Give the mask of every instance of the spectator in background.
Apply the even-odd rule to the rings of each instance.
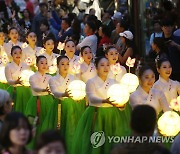
[[[79,43],[81,35],[81,27],[80,22],[76,17],[72,22],[72,26],[71,26],[73,31],[73,35],[71,37],[74,41],[76,45]]]
[[[42,20],[40,24],[40,32],[39,39],[36,41],[38,41],[38,45],[40,46],[44,45],[42,43],[45,37],[49,36],[53,37],[54,40],[55,38],[54,33],[53,32],[50,28],[48,21],[45,19],[46,20]]]
[[[96,30],[96,26],[94,22],[92,21],[88,21],[85,25],[84,32],[86,36],[85,39],[81,40],[83,41],[77,45],[77,49],[79,50],[82,48],[80,47],[86,46],[90,46],[93,54],[94,56],[96,55],[97,45],[97,36],[95,34]]]
[[[73,31],[71,27],[71,22],[69,18],[64,18],[62,19],[61,28],[61,32],[60,30],[58,39],[60,42],[64,42],[65,40],[66,39],[72,36],[73,35]]]
[[[150,39],[150,46],[152,46],[153,41],[155,37],[162,37],[162,31],[160,23],[160,21],[156,20],[153,22],[154,30],[155,31],[151,34]]]
[[[35,16],[33,20],[32,27],[32,31],[34,31],[38,37],[39,40],[40,30],[40,25],[41,21],[47,18],[47,15],[48,7],[46,3],[40,3],[39,5],[40,9],[40,13],[36,15]]]
[[[110,35],[110,31],[108,27],[109,26],[103,25],[101,25],[98,32],[100,37],[101,37],[101,38],[99,42],[98,47],[104,46],[102,45],[104,44],[111,44]]]
[[[117,24],[117,23],[121,21],[122,17],[120,12],[116,12],[113,16],[112,18],[115,28]],[[117,30],[113,30],[111,34],[111,40],[113,44],[116,44],[119,38],[119,34],[115,31]]]
[[[31,30],[32,22],[32,17],[30,13],[26,8],[25,10],[23,10],[22,18],[19,22],[20,26],[25,30],[25,29],[30,30]]]
[[[11,112],[12,108],[12,101],[8,92],[4,90],[1,90],[0,88],[0,131],[1,133],[2,126],[4,122],[5,117],[7,114]]]
[[[156,112],[153,107],[152,107],[148,105],[140,105],[136,107],[135,107],[131,115],[131,123],[130,123],[133,133],[134,138],[137,136],[141,137],[145,137],[145,135],[148,139],[151,135],[152,137],[155,128],[156,122]],[[147,138],[147,141],[144,141],[142,144],[141,142],[121,144],[117,146],[112,150],[111,154],[153,154],[157,153],[160,154],[170,154],[170,152],[166,149],[160,145],[156,143],[151,143],[147,142],[148,140]]]
[[[116,29],[115,29],[117,34],[119,34],[125,31],[126,29],[127,31],[129,27],[127,23],[123,20],[122,20],[116,24]],[[125,48],[125,47],[122,42],[121,39],[120,35],[116,43],[116,45],[115,45],[119,53],[121,54],[122,52]]]
[[[111,20],[112,15],[111,17],[111,11],[105,11],[105,12],[102,18],[102,23],[103,25],[107,25],[111,33],[115,28],[115,26],[112,19]]]
[[[127,66],[125,64],[128,58],[129,57],[134,58],[135,53],[134,55],[133,37],[133,34],[129,31],[124,31],[124,32],[119,34],[121,38],[121,40],[125,48],[124,49],[121,53],[120,55],[119,53],[119,58],[120,64],[125,66],[126,68]]]
[[[34,8],[33,3],[29,0],[25,0],[26,4],[26,9],[27,9],[33,18],[34,15]]]
[[[66,148],[64,138],[63,140],[59,133],[59,132],[54,130],[50,130],[50,131],[45,132],[41,134],[37,141],[36,148],[36,153],[39,154],[49,154],[53,153],[54,154],[66,154]]]
[[[93,8],[92,7],[89,11],[89,15],[94,15],[95,17],[96,10]]]
[[[166,18],[162,20],[162,22],[161,27],[163,32],[163,36],[162,37],[164,38],[166,45],[168,49],[168,54],[170,62],[172,66],[173,71],[172,74],[172,78],[173,80],[177,80],[180,81],[180,66],[179,68],[180,64],[180,36],[179,38],[174,36],[173,33],[173,27],[174,29],[173,23],[170,19],[166,19]]]
[[[14,154],[28,154],[32,153],[30,151],[26,149],[26,145],[31,141],[32,135],[32,131],[31,126],[28,121],[28,120],[24,115],[20,113],[12,112],[13,113],[9,113],[5,118],[1,133],[0,134],[0,142],[3,147],[3,151],[1,151],[1,154],[5,154],[9,153]]]

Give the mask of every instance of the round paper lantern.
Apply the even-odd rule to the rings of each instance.
[[[128,73],[124,74],[124,75],[121,80],[121,84],[130,92],[128,93],[131,93],[135,91],[139,84],[139,81],[137,76],[131,73]]]
[[[110,98],[110,101],[114,101],[113,103],[120,105],[118,106],[123,106],[128,102],[129,98],[129,94],[128,90],[124,88],[125,87],[119,84],[115,84],[113,85],[108,89],[107,93],[107,97]]]
[[[180,129],[180,117],[176,112],[172,111],[168,111],[166,112],[159,118],[158,123],[158,128],[160,132],[163,136],[175,136],[179,133]]]
[[[86,86],[84,82],[80,80],[75,80],[71,82],[68,87],[68,91],[69,89],[72,95],[72,98],[75,100],[79,100],[83,99],[86,95],[85,88]]]
[[[0,68],[0,82],[3,83],[7,83],[7,81],[5,75],[5,67],[3,66],[1,67]]]
[[[33,71],[29,70],[24,70],[21,72],[20,79],[21,77],[20,81],[21,80],[23,85],[26,86],[30,86],[29,81],[30,76],[31,76],[35,73]]]
[[[57,69],[57,66],[50,66],[49,69],[49,74],[53,74],[56,73]]]
[[[178,96],[177,99],[172,99],[170,103],[170,107],[174,110],[176,111],[180,111],[180,96]]]

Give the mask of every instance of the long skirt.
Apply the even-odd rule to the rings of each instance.
[[[120,111],[118,108],[114,107],[97,107],[89,106],[84,113],[81,118],[76,129],[75,136],[74,134],[73,144],[71,152],[71,154],[76,154],[74,153],[83,154],[109,154],[114,144],[114,143],[109,141],[108,136],[110,137],[117,136],[126,136],[130,135],[130,128],[125,114],[124,111]]]

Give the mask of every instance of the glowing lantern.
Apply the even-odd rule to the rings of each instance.
[[[84,60],[81,56],[78,61],[78,63],[82,64],[84,61]]]
[[[60,51],[64,49],[65,43],[59,42],[57,48],[57,49],[61,50]]]
[[[25,61],[28,66],[32,65],[32,61],[33,62],[32,58],[28,57],[25,59]]]
[[[131,73],[128,73],[124,74],[124,75],[121,80],[121,83],[125,88],[126,89],[130,92],[128,93],[131,93],[135,91],[139,84],[139,81],[137,76]]]
[[[170,103],[170,107],[176,111],[180,111],[180,96],[178,96],[177,99],[172,99]]]
[[[116,63],[116,64],[110,67],[114,75],[120,74],[122,71],[121,67],[119,63]]]
[[[23,70],[21,73],[20,77],[23,85],[26,86],[30,86],[29,81],[30,76],[31,76],[35,73],[33,71],[29,70]]]
[[[172,111],[168,111],[166,112],[159,118],[158,123],[158,128],[160,132],[163,136],[175,136],[179,133],[180,129],[180,117],[176,112]]]
[[[43,55],[45,53],[45,49],[43,48],[39,51],[39,55]]]
[[[72,70],[73,73],[76,74],[80,73],[80,63],[76,62],[78,63],[74,63]]]
[[[57,69],[57,68],[58,67],[53,65],[49,67],[49,74],[53,74],[56,73]]]
[[[108,89],[107,93],[107,97],[110,98],[110,101],[115,101],[112,103],[117,104],[120,106],[123,106],[128,102],[129,98],[129,94],[128,90],[123,87],[123,86],[119,84],[115,84],[113,85]]]
[[[3,83],[7,83],[7,81],[5,75],[5,67],[3,66],[4,67],[0,67],[0,82]]]
[[[2,61],[5,66],[9,61],[9,59],[6,53],[5,52],[2,56]]]
[[[28,44],[26,42],[22,44],[22,48],[24,48],[28,47]]]
[[[68,87],[68,91],[69,89],[71,94],[72,94],[72,98],[77,101],[77,100],[81,100],[82,99],[86,96],[85,87],[86,86],[84,82],[80,80],[75,80],[71,82]]]
[[[134,67],[134,66],[136,59],[135,58],[131,59],[131,57],[128,57],[127,62],[126,60],[126,65],[130,67]]]
[[[49,74],[53,74],[57,72],[57,61],[56,57],[53,61],[52,65],[49,67]]]

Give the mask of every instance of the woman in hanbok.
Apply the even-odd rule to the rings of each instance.
[[[80,79],[86,83],[88,80],[96,76],[97,74],[95,66],[93,62],[92,61],[93,55],[90,47],[89,46],[85,46],[83,47],[82,47],[80,52],[81,54],[81,56],[83,60],[83,62],[80,67]]]
[[[34,119],[38,119],[37,124],[36,136],[40,134],[41,127],[44,120],[46,116],[48,111],[49,111],[50,107],[54,100],[52,96],[53,95],[50,95],[49,85],[49,81],[51,77],[51,76],[46,74],[46,72],[48,68],[47,58],[44,56],[38,56],[36,61],[38,69],[38,70],[35,74],[30,77],[29,81],[30,83],[33,96],[31,97],[27,103],[26,112],[27,113],[25,113],[29,120],[31,124],[34,124],[36,120]]]
[[[80,154],[109,154],[114,143],[110,143],[107,141],[99,146],[100,147],[96,146],[98,136],[102,139],[101,137],[108,136],[125,136],[130,134],[128,123],[125,115],[119,108],[119,106],[122,110],[125,106],[120,106],[116,104],[112,105],[113,101],[110,101],[110,98],[107,97],[107,91],[109,87],[117,82],[114,80],[107,77],[110,69],[108,60],[104,57],[100,57],[96,59],[95,63],[97,71],[97,76],[89,80],[86,84],[86,92],[89,102],[89,106],[84,113],[81,118],[76,129],[76,130],[73,142],[73,146],[71,152],[73,154],[77,153]]]
[[[19,34],[17,28],[13,27],[12,26],[9,30],[8,35],[10,39],[9,42],[4,45],[5,50],[10,61],[12,61],[11,52],[11,48],[14,46],[18,46],[22,47],[23,43],[19,41],[18,42]]]
[[[6,65],[9,61],[9,60],[4,48],[5,42],[4,43],[5,39],[5,35],[4,32],[0,30],[0,75],[1,73],[0,82],[0,89],[7,90],[7,88],[10,93],[13,91],[10,92],[9,90],[13,88],[10,88],[10,85],[7,84],[7,79],[6,81],[4,70]]]
[[[58,72],[56,76],[52,77],[49,82],[50,88],[52,92],[57,99],[56,99],[54,104],[52,104],[50,109],[42,126],[42,131],[44,131],[50,129],[59,129],[61,133],[61,134],[65,139],[66,144],[68,152],[70,150],[73,143],[72,142],[75,130],[78,122],[80,118],[85,110],[86,104],[85,99],[79,100],[81,101],[76,101],[71,98],[71,93],[68,89],[69,84],[74,80],[76,80],[76,77],[70,74],[68,74],[69,64],[69,60],[67,56],[59,56],[57,60],[57,64],[59,72]]]
[[[18,46],[13,46],[11,50],[11,53],[13,61],[10,64],[9,62],[5,68],[5,74],[7,81],[8,84],[14,87],[13,94],[13,96],[12,96],[15,102],[14,110],[18,112],[25,113],[25,109],[26,109],[27,102],[32,95],[30,87],[24,86],[22,81],[21,80],[21,75],[22,71],[27,70],[29,70],[29,67],[25,63],[21,61],[22,55],[22,49]]]
[[[118,63],[118,58],[119,53],[118,53],[117,49],[113,46],[110,46],[106,49],[105,54],[109,62],[110,66],[110,70],[108,74],[108,78],[114,79],[115,80],[120,83],[121,79],[126,72],[127,74],[126,69],[124,66],[121,66],[120,63]],[[119,64],[119,66],[117,65],[117,64]],[[119,68],[117,68],[118,66]]]
[[[154,88],[152,88],[155,81],[155,75],[152,69],[148,66],[143,66],[145,67],[140,68],[139,72],[139,76],[140,84],[136,91],[131,94],[130,97],[130,104],[132,108],[133,108],[138,105],[145,104],[152,106],[156,111],[157,115],[159,115],[159,113],[163,111],[164,112],[170,110],[169,105],[164,94],[160,91]]]
[[[124,66],[120,65],[120,63],[118,61],[118,56],[119,54],[117,50],[114,46],[110,46],[106,48],[105,55],[109,62],[110,66],[110,70],[108,74],[108,78],[109,78],[113,79],[119,83],[120,83],[121,79],[126,72],[126,68]],[[131,111],[132,110],[130,105],[129,102],[127,103],[126,104],[125,110],[121,111],[124,112],[125,112],[127,118],[129,123],[130,123]]]
[[[75,44],[73,40],[66,40],[65,43],[64,49],[66,53],[65,55],[69,58],[69,69],[68,73],[72,75],[76,75],[75,74],[80,72],[74,72],[73,69],[74,71],[73,67],[77,64],[78,65],[79,63],[78,62],[80,58],[78,57],[80,56],[75,55],[76,48]]]
[[[169,104],[170,104],[171,100],[176,99],[179,94],[180,96],[180,82],[171,80],[170,77],[170,76],[172,72],[172,68],[170,62],[167,58],[162,58],[157,61],[157,70],[159,74],[159,78],[155,83],[153,87],[163,92],[164,93]]]
[[[45,51],[42,55],[46,57],[47,58],[48,66],[49,67],[48,72],[50,75],[54,76],[57,70],[57,57],[60,55],[53,53],[54,47],[54,42],[53,38],[49,37],[46,37],[43,41],[43,46],[44,44]]]
[[[34,72],[36,69],[36,57],[40,55],[42,50],[42,48],[41,47],[37,47],[36,45],[37,41],[37,37],[35,33],[31,31],[27,33],[26,39],[28,44],[27,45],[24,49],[23,47],[23,58],[22,58],[25,63],[27,63],[27,65],[29,65],[32,69]]]

